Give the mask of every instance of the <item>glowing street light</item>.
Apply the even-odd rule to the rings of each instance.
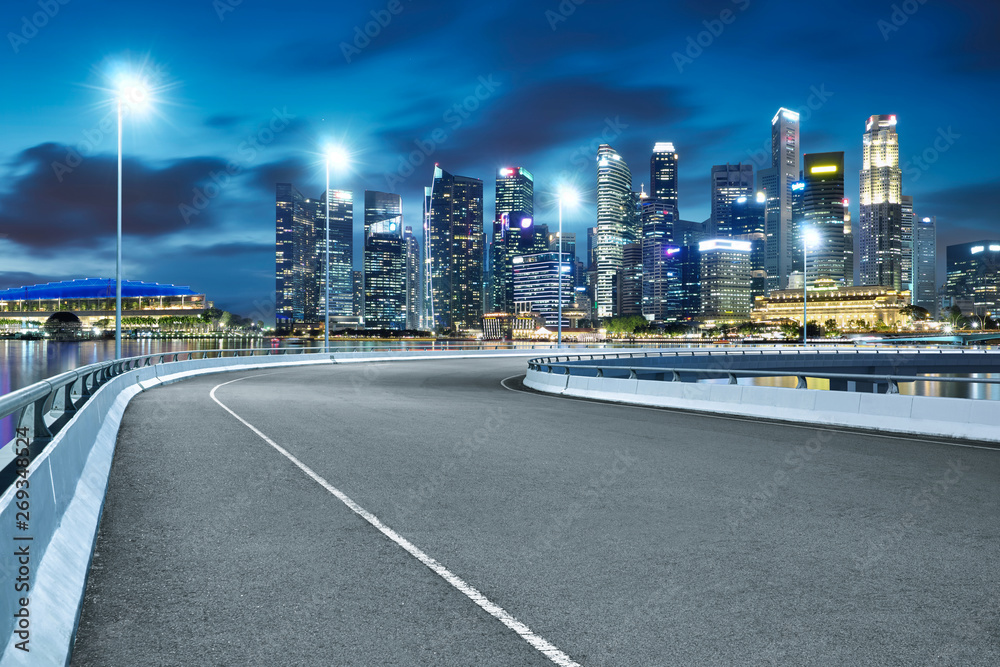
[[[571,189],[563,188],[558,195],[558,270],[557,274],[558,288],[558,302],[557,347],[561,347],[562,337],[562,297],[563,271],[563,264],[562,249],[563,245],[562,218],[563,204],[570,206],[576,205],[579,198],[577,192]]]
[[[117,164],[117,234],[116,257],[116,281],[115,358],[120,359],[122,355],[121,351],[122,345],[121,333],[122,321],[122,141],[123,111],[126,105],[129,109],[143,107],[149,104],[151,95],[149,86],[142,78],[128,76],[122,78],[118,81],[117,92],[118,149]]]
[[[326,189],[324,194],[326,207],[325,255],[324,304],[324,353],[329,353],[329,306],[330,288],[329,284],[330,252],[330,173],[331,165],[343,167],[349,163],[349,156],[346,150],[339,146],[328,146],[325,151],[326,181]]]
[[[807,308],[808,263],[808,250],[809,246],[817,246],[823,241],[815,228],[809,228],[804,231],[803,236],[803,251],[804,255],[803,276],[803,347],[807,347],[807,331],[808,327]]]

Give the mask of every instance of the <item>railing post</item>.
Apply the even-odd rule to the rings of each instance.
[[[892,377],[888,377],[887,382],[888,384],[886,394],[899,394],[898,383]]]
[[[729,373],[728,376],[728,384],[733,385],[737,384],[737,380],[735,375],[733,373]]]
[[[797,382],[796,389],[807,389],[807,384],[806,377],[801,375],[797,377]]]

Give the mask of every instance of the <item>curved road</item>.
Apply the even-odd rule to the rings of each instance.
[[[321,366],[211,375],[152,390],[135,398],[124,416],[72,665],[109,665],[991,665],[1000,664],[998,593],[1000,451],[551,397],[505,389],[501,380],[523,374],[524,359],[482,359]],[[436,561],[439,572],[427,567],[414,553]]]

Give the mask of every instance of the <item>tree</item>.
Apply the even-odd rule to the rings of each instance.
[[[961,325],[963,320],[965,319],[962,313],[961,308],[956,305],[953,305],[944,312],[945,320],[953,326],[957,327]]]
[[[826,320],[823,324],[823,328],[825,331],[826,335],[831,337],[836,336],[840,333],[840,331],[835,319],[830,319]]]
[[[930,312],[926,309],[917,305],[908,305],[900,309],[899,314],[902,316],[910,318],[913,322],[929,320],[931,316]]]

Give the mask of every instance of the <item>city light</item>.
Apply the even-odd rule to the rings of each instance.
[[[835,173],[838,169],[836,165],[823,165],[821,166],[815,166],[810,169],[810,173]]]

